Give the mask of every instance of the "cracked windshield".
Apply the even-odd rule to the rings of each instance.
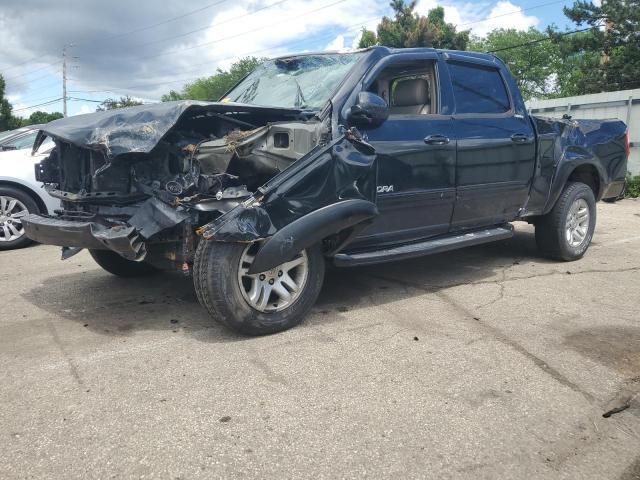
[[[291,57],[265,61],[259,66],[225,97],[223,101],[265,106],[288,108],[312,109],[320,109],[329,98],[352,67],[362,57],[361,53],[318,55],[299,57]]]

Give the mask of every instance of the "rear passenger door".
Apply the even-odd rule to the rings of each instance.
[[[523,103],[510,77],[505,77],[496,62],[460,55],[450,54],[446,62],[454,101],[453,129],[457,142],[456,183],[456,198],[451,227],[453,231],[492,225],[513,220],[526,203],[535,162],[535,136]]]

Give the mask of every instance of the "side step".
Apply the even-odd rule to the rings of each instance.
[[[334,264],[339,267],[358,266],[405,259],[426,255],[439,253],[451,250],[507,239],[513,237],[513,226],[509,224],[447,236],[412,244],[378,250],[350,254],[340,253],[334,256]]]

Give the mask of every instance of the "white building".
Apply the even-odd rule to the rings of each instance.
[[[527,102],[527,106],[532,114],[559,118],[566,114],[570,115],[575,119],[606,119],[615,118],[623,121],[627,124],[629,131],[629,138],[631,146],[628,170],[634,175],[640,175],[640,89],[626,90],[544,100],[534,100]]]

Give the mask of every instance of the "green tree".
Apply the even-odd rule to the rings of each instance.
[[[164,102],[183,100],[185,99],[182,94],[174,90],[172,90],[167,94],[163,94],[161,97],[161,101]]]
[[[486,37],[472,40],[469,46],[469,50],[493,52],[506,63],[509,69],[516,79],[523,96],[526,100],[533,98],[546,98],[557,96],[559,92],[559,80],[569,73],[558,44],[548,41],[548,35],[532,27],[526,31],[520,31],[513,29],[496,29],[490,32]],[[515,48],[510,47],[527,44],[526,46]]]
[[[12,114],[12,107],[8,100],[5,98],[5,94],[6,84],[4,79],[2,75],[0,75],[0,131],[3,131],[19,127],[19,122]]]
[[[374,44],[400,48],[407,47],[429,47],[447,49],[465,50],[469,41],[469,31],[457,31],[454,25],[445,21],[444,9],[440,6],[430,10],[426,16],[419,15],[415,11],[417,1],[413,0],[406,4],[404,0],[392,0],[390,4],[395,13],[393,18],[383,17],[377,28],[377,34],[364,28],[358,47],[365,48]]]
[[[367,48],[376,45],[377,40],[376,35],[373,31],[368,30],[363,27],[362,30],[362,34],[359,43],[358,48]]]
[[[22,124],[25,126],[27,125],[42,124],[50,122],[64,117],[61,112],[55,112],[51,113],[40,111],[36,111],[31,114],[28,118],[23,120]]]
[[[571,93],[593,93],[626,89],[640,88],[640,0],[603,0],[599,6],[589,1],[578,0],[569,8],[563,8],[565,15],[579,27],[589,26],[594,28],[586,32],[573,35],[564,35],[554,27],[548,29],[550,34],[579,73],[569,77],[566,88]]]
[[[105,100],[97,107],[97,111],[101,111],[110,110],[128,107],[135,106],[144,104],[143,102],[133,99],[129,96],[124,96],[119,99],[115,99],[109,98]]]
[[[187,99],[209,101],[216,101],[243,78],[254,70],[263,60],[253,57],[247,57],[239,60],[231,65],[228,71],[218,68],[215,74],[211,76],[197,79],[193,82],[186,85],[180,93],[173,90],[161,97],[162,101],[182,100]]]

